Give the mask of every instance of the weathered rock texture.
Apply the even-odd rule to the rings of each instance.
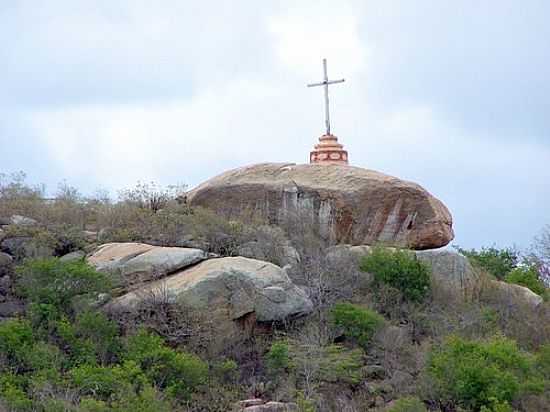
[[[158,279],[206,259],[208,255],[200,249],[169,247],[161,247],[138,243],[109,243],[101,246],[88,258],[88,262],[99,270],[114,273],[121,276],[124,285],[133,285]]]
[[[535,309],[543,302],[543,298],[525,287],[492,279],[475,268],[471,264],[465,256],[452,250],[443,249],[439,250],[414,251],[416,258],[430,265],[431,271],[431,286],[436,296],[448,303],[474,301],[478,300],[487,301],[498,305],[521,306]],[[343,259],[359,259],[367,255],[372,248],[367,246],[337,245],[326,249],[326,256],[329,262],[337,262]]]
[[[138,289],[113,300],[113,306],[130,308],[153,296],[158,295],[169,301],[181,301],[193,307],[208,310],[213,317],[235,320],[252,313],[256,320],[266,322],[282,320],[288,317],[305,314],[312,310],[311,302],[304,292],[292,283],[283,269],[270,263],[242,257],[228,257],[209,260],[156,281],[147,283]]]
[[[293,219],[311,219],[322,237],[338,242],[357,245],[381,242],[388,245],[418,249],[438,248],[447,244],[453,239],[452,218],[446,206],[419,185],[369,170],[343,165],[304,165],[273,163],[266,163],[232,170],[207,181],[188,193],[187,200],[191,205],[207,207],[229,218],[246,218],[252,215],[258,216],[274,224],[290,227]]]
[[[88,262],[100,270],[115,274],[123,279],[116,297],[109,302],[104,308],[118,312],[130,312],[157,304],[173,303],[196,309],[217,332],[211,347],[221,350],[230,342],[236,342],[252,331],[259,322],[272,322],[306,314],[312,311],[312,303],[304,291],[292,283],[285,270],[273,264],[259,260],[240,257],[213,258],[200,249],[155,246],[137,243],[109,243],[101,246],[87,258]]]

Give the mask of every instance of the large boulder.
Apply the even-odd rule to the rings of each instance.
[[[287,318],[309,313],[312,309],[312,303],[303,291],[292,283],[284,270],[272,263],[241,257],[227,257],[208,260],[157,281],[147,283],[138,289],[117,298],[111,303],[111,307],[131,309],[143,301],[156,295],[173,302],[181,302],[194,308],[208,311],[210,317],[220,322],[236,320],[250,314],[258,321],[264,322],[281,321]]]
[[[88,263],[94,266],[98,270],[113,273],[120,275],[124,285],[133,285],[158,279],[206,259],[208,255],[200,249],[169,247],[162,247],[139,243],[109,243],[101,246],[87,259]]]
[[[418,185],[370,170],[344,165],[320,165],[316,164],[300,165],[288,163],[264,163],[229,171],[205,182],[187,194],[187,201],[190,205],[207,207],[229,218],[246,218],[251,215],[256,215],[274,224],[279,224],[293,230],[300,230],[298,226],[292,225],[293,221],[310,221],[323,238],[342,243],[350,243],[355,245],[379,243],[415,249],[428,249],[444,246],[453,239],[452,218],[444,204]]]
[[[13,258],[8,254],[1,252],[0,253],[0,277],[11,273],[13,262]]]
[[[0,243],[0,250],[11,255],[16,261],[20,261],[26,258],[45,258],[53,256],[55,251],[52,247],[42,243],[36,239],[29,236],[10,236],[4,238]]]
[[[27,217],[19,215],[12,215],[10,218],[10,223],[14,225],[25,226],[33,226],[38,224],[38,222],[34,219]]]
[[[436,296],[449,302],[456,301],[469,301],[477,299],[483,286],[482,279],[479,272],[474,268],[466,257],[455,251],[446,249],[441,250],[419,251],[416,252],[417,259],[430,265],[432,272],[432,288],[436,288]]]
[[[500,281],[492,280],[489,283],[490,288],[485,288],[482,295],[483,299],[489,303],[504,305],[510,308],[519,308],[536,309],[543,303],[544,299],[539,295],[527,288],[519,285]]]
[[[298,412],[299,410],[297,403],[287,403],[274,401],[264,402],[258,399],[254,399],[250,401],[259,401],[262,403],[257,403],[248,401],[240,402],[240,405],[238,405],[238,410],[245,412]],[[244,406],[251,403],[252,404],[248,406]]]

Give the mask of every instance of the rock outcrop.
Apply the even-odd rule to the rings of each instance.
[[[432,270],[432,288],[437,288],[438,296],[444,296],[448,302],[457,301],[470,301],[478,298],[481,292],[482,284],[480,275],[478,271],[474,269],[467,258],[456,251],[450,250],[435,250],[431,251],[417,251],[416,255],[419,260],[429,264]]]
[[[382,243],[392,246],[407,247],[414,249],[426,249],[444,246],[453,239],[452,218],[444,204],[418,185],[370,170],[343,165],[302,165],[278,163],[265,163],[241,168],[226,172],[205,182],[187,194],[187,201],[190,205],[207,207],[229,218],[246,218],[250,216],[258,216],[272,223],[293,229],[292,221],[311,221],[322,237],[341,243],[350,243],[356,245]]]
[[[267,402],[258,398],[241,401],[236,405],[236,410],[244,412],[298,412],[299,410],[298,405],[294,403],[288,403],[272,401]]]
[[[227,257],[208,260],[159,280],[146,283],[138,289],[117,298],[112,303],[113,307],[132,308],[143,300],[157,294],[170,301],[180,301],[196,308],[208,310],[212,317],[234,320],[253,313],[257,321],[269,322],[283,320],[288,317],[310,313],[312,306],[311,302],[304,292],[292,283],[283,269],[271,263],[242,257]]]
[[[158,279],[206,259],[208,255],[200,249],[154,246],[141,243],[109,243],[101,246],[88,258],[88,262],[99,270],[114,273],[121,276],[123,285],[133,285]]]
[[[109,243],[101,246],[87,258],[88,262],[99,270],[106,271],[122,278],[120,294],[107,304],[106,308],[116,311],[131,312],[145,304],[153,302],[170,303],[181,303],[188,307],[197,309],[199,313],[207,314],[208,320],[218,332],[218,336],[228,341],[243,336],[243,331],[258,322],[275,322],[309,313],[312,309],[312,303],[304,291],[292,283],[285,270],[275,265],[264,261],[242,257],[212,258],[200,249],[155,246],[138,243]]]
[[[496,280],[482,274],[475,268],[471,264],[465,256],[455,251],[447,249],[436,250],[414,251],[416,258],[426,263],[431,267],[431,286],[438,297],[448,303],[481,300],[490,302],[499,305],[505,304],[509,306],[522,306],[535,309],[543,302],[543,298],[525,287]],[[337,245],[327,249],[326,256],[329,262],[337,262],[343,259],[354,259],[358,260],[362,257],[368,255],[371,248],[367,246]]]

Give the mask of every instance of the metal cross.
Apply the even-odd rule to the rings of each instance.
[[[307,87],[324,86],[325,104],[325,114],[326,134],[330,136],[330,125],[329,104],[328,89],[328,85],[337,83],[341,83],[345,81],[344,79],[336,80],[328,80],[327,67],[327,60],[323,58],[324,80],[318,83],[308,84]]]

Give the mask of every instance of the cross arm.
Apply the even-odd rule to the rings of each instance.
[[[326,82],[319,82],[321,83],[317,83],[307,84],[307,87],[309,87],[322,86],[326,84]]]
[[[337,83],[341,83],[345,81],[345,79],[338,79],[340,80],[335,80],[325,81],[317,83],[307,84],[307,87],[311,87],[328,85]]]

